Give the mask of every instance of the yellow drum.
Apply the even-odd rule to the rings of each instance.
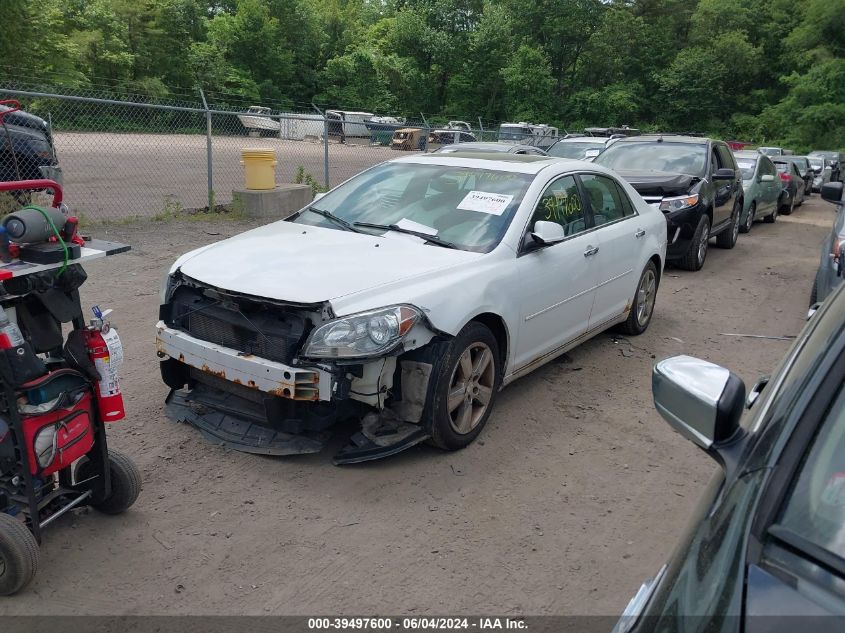
[[[245,184],[245,188],[249,190],[269,190],[275,188],[275,168],[277,163],[275,154],[275,150],[268,148],[246,148],[241,151],[242,156],[241,165],[244,165]]]

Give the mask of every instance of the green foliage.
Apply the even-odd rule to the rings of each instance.
[[[327,187],[317,181],[313,175],[305,171],[305,167],[301,165],[297,167],[297,171],[294,179],[294,183],[299,184],[306,184],[311,186],[314,195],[328,191]]]
[[[0,82],[44,79],[79,91],[95,88],[155,101],[194,95],[199,84],[216,105],[258,104],[288,107],[317,101],[323,105],[439,120],[484,118],[487,129],[504,120],[547,122],[573,131],[586,124],[712,132],[751,141],[833,149],[845,146],[842,64],[845,57],[844,0],[521,0],[43,0],[3,0]],[[83,110],[68,127],[104,120],[102,112]],[[158,115],[137,122],[140,127],[168,124]],[[180,123],[187,128],[201,127],[201,120]]]

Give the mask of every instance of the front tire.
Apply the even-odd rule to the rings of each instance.
[[[700,270],[703,266],[706,258],[709,241],[710,219],[705,213],[700,219],[692,238],[690,245],[684,257],[679,260],[679,266],[684,269],[694,271]]]
[[[722,231],[716,238],[716,243],[718,247],[725,249],[733,249],[738,239],[740,218],[741,205],[738,200],[734,205],[731,219],[731,223],[728,228]]]
[[[0,513],[0,596],[7,596],[15,594],[29,584],[36,574],[38,566],[39,550],[35,538],[23,522],[5,513]]]
[[[764,217],[764,222],[769,223],[773,223],[777,220],[780,204],[779,199],[773,210],[770,214]]]
[[[645,332],[650,323],[655,303],[658,286],[658,273],[654,262],[650,261],[641,275],[627,320],[623,323],[620,329],[627,335],[639,335]]]
[[[424,419],[432,444],[445,450],[458,450],[472,443],[481,432],[489,417],[501,382],[500,353],[497,340],[488,327],[478,322],[471,322],[451,341],[439,363],[432,390],[428,409]]]
[[[743,233],[748,233],[751,231],[753,224],[755,220],[756,212],[756,202],[752,202],[748,212],[746,216],[745,222],[740,226],[740,231]]]

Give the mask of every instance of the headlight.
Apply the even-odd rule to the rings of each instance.
[[[404,305],[397,305],[361,313],[333,320],[318,327],[310,335],[304,349],[303,356],[319,358],[352,358],[376,356],[387,353],[397,346],[421,316],[421,312],[415,307]]]
[[[170,293],[170,289],[173,282],[173,278],[171,274],[166,274],[162,282],[160,289],[160,305],[166,304]]]
[[[694,195],[665,198],[660,202],[660,210],[664,212],[673,212],[695,206],[699,200],[699,194],[694,194]]]
[[[51,424],[40,430],[36,435],[33,442],[33,448],[38,463],[41,468],[45,468],[51,464],[56,454],[57,448],[57,427]]]

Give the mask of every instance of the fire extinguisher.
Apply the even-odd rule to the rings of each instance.
[[[100,380],[95,391],[100,417],[103,422],[113,422],[125,418],[124,402],[119,387],[119,380],[117,371],[123,359],[123,349],[118,335],[105,318],[113,311],[109,310],[102,312],[98,306],[94,306],[93,310],[95,317],[83,331],[88,355],[100,376]]]

